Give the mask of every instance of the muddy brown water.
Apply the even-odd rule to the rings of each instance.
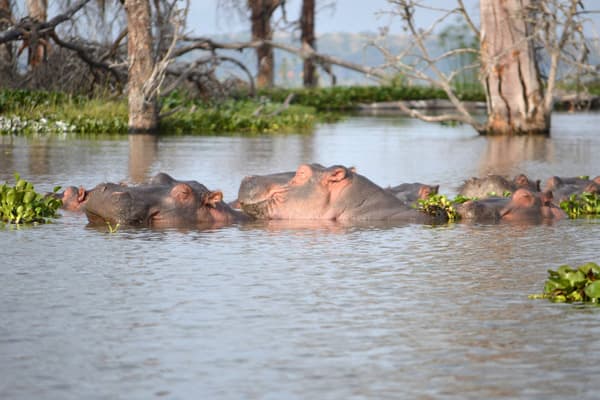
[[[67,213],[50,225],[0,230],[0,399],[226,399],[567,398],[594,399],[600,388],[600,308],[557,304],[527,299],[528,294],[541,292],[548,268],[599,260],[600,220],[569,220],[550,225],[448,225],[436,227],[413,225],[378,225],[345,227],[334,224],[255,223],[208,230],[176,230],[120,229],[115,233],[86,227],[84,216]],[[105,180],[139,182],[161,170],[181,179],[195,179],[233,199],[243,176],[295,169],[302,162],[351,165],[382,186],[415,181],[439,184],[441,193],[453,194],[463,179],[492,172],[511,176],[521,172],[540,179],[551,176],[600,175],[600,114],[555,114],[552,137],[483,138],[466,127],[442,127],[394,117],[361,117],[318,127],[313,134],[251,137],[182,137],[153,140],[143,136],[85,139],[0,137],[0,182],[11,181],[14,170],[35,184],[38,191],[69,184],[91,186]]]

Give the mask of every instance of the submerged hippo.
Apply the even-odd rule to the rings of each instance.
[[[524,174],[519,174],[511,181],[499,175],[489,175],[483,178],[473,177],[467,180],[459,187],[458,192],[462,196],[481,199],[492,196],[502,196],[507,192],[512,193],[521,188],[525,188],[536,193],[540,191],[540,180],[532,181]]]
[[[247,182],[245,190],[240,192],[239,202],[243,211],[252,217],[260,219],[317,220],[336,220],[340,221],[359,220],[389,220],[422,223],[431,223],[446,222],[447,215],[437,215],[433,216],[409,207],[392,194],[351,169],[343,166],[324,167],[318,164],[304,164],[299,167],[292,178],[283,184],[257,179],[251,179]]]
[[[224,224],[247,219],[243,214],[232,209],[222,201],[222,192],[208,190],[205,186],[195,181],[178,181],[172,178],[171,182],[161,181],[135,186],[124,186],[112,183],[103,183],[88,192],[85,211],[90,223],[103,225],[107,223],[133,226],[166,227],[196,226],[206,224]]]
[[[405,183],[385,189],[396,196],[399,199],[408,205],[414,205],[419,200],[425,200],[430,196],[438,193],[439,189],[439,185],[432,185],[417,182],[413,183]]]
[[[568,200],[573,195],[580,195],[583,193],[587,193],[600,194],[600,176],[593,179],[589,179],[582,177],[563,177],[553,176],[546,181],[545,190],[552,190],[555,196],[556,200],[559,204],[563,201]]]
[[[462,220],[472,222],[493,222],[504,221],[537,223],[545,221],[552,221],[566,218],[565,212],[554,204],[552,192],[534,192],[528,189],[520,188],[515,191],[510,197],[491,197],[483,199],[472,200],[456,206],[457,212]]]

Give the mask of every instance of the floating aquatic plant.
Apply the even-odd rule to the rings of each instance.
[[[445,195],[437,194],[432,194],[426,199],[419,199],[417,202],[417,208],[428,214],[433,215],[446,215],[449,221],[454,221],[458,219],[458,215],[452,201],[448,199]]]
[[[0,221],[17,224],[28,223],[46,223],[51,218],[56,217],[56,213],[62,204],[61,200],[54,197],[40,194],[35,192],[33,184],[20,178],[19,173],[14,175],[16,183],[14,187],[9,186],[7,183],[0,185]],[[61,188],[58,186],[54,188],[54,194]]]
[[[600,265],[590,262],[580,266],[575,269],[567,265],[561,265],[556,271],[548,269],[549,277],[545,283],[543,294],[530,295],[529,298],[536,299],[548,299],[554,302],[571,302],[599,303],[600,299]]]
[[[568,200],[565,200],[560,203],[560,207],[565,211],[570,218],[575,218],[586,215],[595,216],[600,216],[600,196],[595,193],[591,193],[583,192],[585,193],[571,195]]]

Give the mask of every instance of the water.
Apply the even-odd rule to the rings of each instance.
[[[55,224],[0,230],[0,399],[217,399],[514,398],[594,398],[598,397],[600,308],[528,300],[527,295],[541,292],[548,268],[598,260],[600,220],[580,220],[533,226],[457,224],[432,228],[418,225],[345,227],[334,224],[253,223],[212,230],[156,230],[120,228],[115,234],[86,226],[85,217],[66,212]],[[541,180],[553,175],[600,175],[599,114],[555,115],[552,138],[481,138],[465,127],[442,127],[396,118],[355,118],[336,125],[319,127],[314,134],[265,137],[186,137],[149,140],[143,136],[92,140],[0,138],[0,181],[11,180],[14,170],[35,184],[38,191],[69,184],[92,186],[104,180],[137,182],[162,170],[182,179],[196,179],[232,199],[243,175],[291,170],[303,162],[352,165],[382,186],[415,181],[439,184],[441,192],[453,194],[463,179],[492,172],[510,175],[522,172]]]

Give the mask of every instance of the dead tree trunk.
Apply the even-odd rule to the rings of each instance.
[[[158,129],[158,104],[156,96],[147,96],[144,89],[145,84],[151,77],[154,66],[151,27],[151,12],[149,0],[125,0],[125,7],[127,15],[128,33],[128,93],[129,133],[155,133]]]
[[[47,54],[49,50],[49,44],[47,38],[41,37],[36,37],[33,35],[29,39],[29,43],[24,43],[23,46],[28,45],[28,63],[32,68],[40,64],[47,59]],[[47,21],[47,14],[48,4],[47,0],[27,0],[26,5],[29,18],[30,18],[37,22],[43,22]]]
[[[308,47],[315,49],[315,0],[303,0],[300,23],[301,27],[301,40],[303,48]],[[318,83],[316,72],[316,67],[313,58],[308,58],[304,60],[303,69],[303,83],[305,87],[316,87]]]
[[[272,39],[273,33],[271,26],[271,16],[280,4],[281,0],[248,0],[248,4],[251,14],[252,40],[258,40],[263,41]],[[258,87],[269,87],[274,85],[274,57],[273,48],[268,44],[263,44],[256,48],[257,60],[257,77],[256,81]]]
[[[545,107],[543,89],[534,52],[534,45],[531,39],[530,26],[527,13],[533,0],[480,0],[480,12],[481,28],[480,33],[482,72],[482,79],[487,94],[488,116],[486,134],[550,134],[550,110]]]
[[[11,42],[7,42],[3,44],[0,44],[0,85],[5,86],[13,80],[13,75],[15,70],[15,66],[13,54],[13,47]],[[11,25],[12,15],[10,0],[0,0],[0,31],[4,31]]]

